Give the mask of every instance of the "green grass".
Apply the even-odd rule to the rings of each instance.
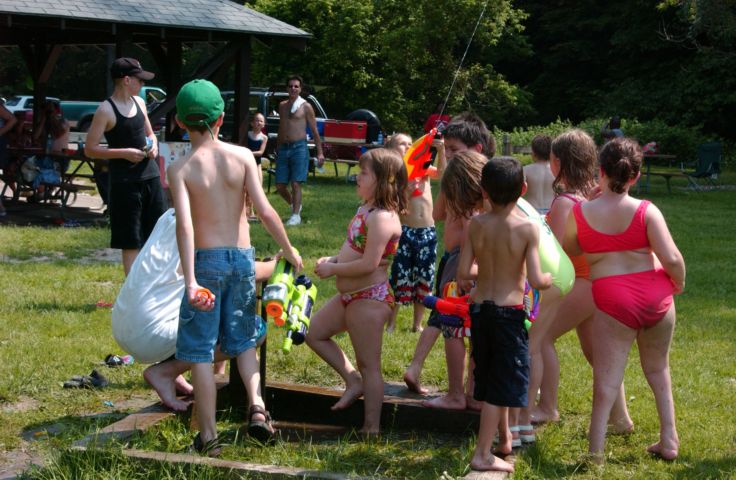
[[[29,473],[29,478],[222,478],[219,472],[202,466],[140,465],[125,458],[114,444],[103,452],[75,453],[68,449],[72,442],[136,409],[131,402],[155,398],[142,380],[143,365],[104,370],[113,385],[100,391],[63,390],[60,384],[70,376],[89,373],[109,353],[121,353],[110,332],[110,310],[93,306],[99,300],[113,301],[124,278],[119,264],[89,261],[91,253],[108,245],[106,229],[6,227],[0,228],[0,382],[0,452],[22,447],[44,453],[52,460],[46,468]],[[572,334],[562,338],[559,344],[562,372],[560,395],[561,423],[543,428],[538,443],[518,456],[516,478],[733,478],[736,470],[736,422],[733,417],[736,394],[736,308],[730,294],[736,290],[733,209],[736,191],[727,189],[699,193],[684,189],[685,181],[673,180],[673,194],[667,194],[664,181],[653,177],[649,197],[661,208],[688,265],[687,291],[677,298],[678,324],[670,357],[681,447],[679,460],[669,464],[647,456],[643,448],[657,438],[657,420],[653,397],[640,370],[635,347],[626,372],[627,398],[636,429],[632,436],[608,438],[608,461],[604,470],[588,470],[581,461],[587,448],[586,436],[591,404],[591,373]],[[226,459],[398,478],[438,478],[446,471],[449,478],[465,475],[475,436],[453,437],[389,431],[380,441],[364,442],[350,435],[327,441],[282,442],[263,448],[242,440],[225,449]],[[346,184],[344,178],[325,174],[310,182],[305,190],[304,225],[287,230],[293,244],[301,250],[309,274],[317,258],[337,252],[344,239],[346,225],[358,204],[353,185]],[[341,385],[338,376],[305,346],[295,347],[289,356],[279,352],[283,332],[269,325],[269,379],[332,386]],[[383,369],[386,380],[399,381],[412,355],[417,335],[410,332],[410,309],[401,309],[398,332],[384,338]],[[192,434],[184,418],[167,421],[132,441],[136,448],[181,452],[191,443]],[[442,389],[447,388],[443,350],[439,343],[430,354],[422,379],[424,383]],[[253,242],[260,257],[274,253],[277,247],[260,226],[253,226]],[[335,293],[334,280],[321,281],[313,275],[319,289],[318,306]],[[226,412],[219,417],[219,430],[234,433],[239,425]],[[273,191],[268,197],[285,218],[286,205]],[[723,183],[736,184],[736,173],[727,171]],[[342,334],[337,340],[351,354],[348,337]]]

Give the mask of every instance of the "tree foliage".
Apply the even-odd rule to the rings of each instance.
[[[250,7],[310,32],[313,36],[303,56],[292,52],[261,49],[255,51],[254,82],[283,83],[286,73],[299,72],[312,85],[329,87],[319,93],[330,107],[330,112],[340,116],[358,108],[368,108],[376,112],[387,129],[416,132],[435,105],[447,97],[456,71],[486,1],[470,0],[439,0],[431,3],[402,0],[315,0],[308,2],[296,0],[256,0],[248,3]],[[486,10],[478,27],[445,111],[453,113],[463,109],[475,110],[486,118],[509,125],[508,111],[529,111],[529,95],[494,69],[490,60],[499,57],[498,47],[503,39],[509,51],[528,53],[528,44],[518,35],[524,15],[507,0],[488,0]]]

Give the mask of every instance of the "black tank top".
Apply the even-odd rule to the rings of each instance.
[[[109,148],[135,148],[142,149],[146,145],[145,124],[144,112],[139,107],[137,101],[132,97],[136,111],[135,115],[129,118],[122,115],[111,98],[107,99],[113,109],[116,119],[115,126],[104,134]],[[129,182],[148,180],[159,176],[159,171],[157,163],[149,157],[138,163],[134,163],[124,159],[111,159],[109,163],[110,175],[110,181],[114,183]]]

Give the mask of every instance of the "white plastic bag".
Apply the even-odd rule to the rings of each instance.
[[[175,353],[180,304],[184,293],[184,278],[181,270],[176,238],[176,225],[174,209],[169,209],[158,220],[149,238],[137,257],[118,295],[112,311],[112,330],[114,338],[123,349],[141,363],[155,363],[166,359]]]

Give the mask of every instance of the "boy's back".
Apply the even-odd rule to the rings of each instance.
[[[250,246],[249,228],[245,211],[245,194],[247,189],[252,194],[254,189],[248,187],[257,183],[257,167],[251,152],[245,148],[218,141],[210,141],[192,151],[190,155],[172,164],[169,173],[172,178],[179,177],[183,182],[188,194],[194,233],[194,247],[199,248],[209,248],[227,246],[246,248]]]
[[[498,213],[490,212],[472,217],[470,227],[470,241],[478,266],[478,273],[475,290],[473,297],[475,302],[492,301],[498,305],[517,305],[523,303],[524,284],[526,271],[524,264],[530,240],[534,238],[536,225],[510,212]]]
[[[524,196],[526,200],[540,212],[544,212],[549,209],[554,197],[554,188],[553,190],[554,175],[552,174],[549,161],[537,161],[524,167],[524,173],[527,184],[527,190]]]

